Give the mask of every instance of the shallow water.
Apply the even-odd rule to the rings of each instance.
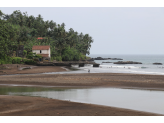
[[[163,114],[164,114],[164,91],[158,91],[152,90],[154,91],[146,90],[127,89],[111,88],[82,88],[77,89],[61,88],[51,88],[31,87],[11,87],[7,86],[9,87],[0,87],[0,94],[3,95],[17,95],[32,96],[36,96],[49,98],[63,100],[68,100],[76,102],[88,103],[101,105],[117,107],[130,109],[156,113]]]

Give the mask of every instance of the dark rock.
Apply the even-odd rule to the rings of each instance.
[[[114,64],[143,64],[141,62],[137,62],[129,61],[117,61],[119,62],[114,62]]]
[[[91,59],[87,59],[87,61],[94,61],[94,59],[92,57]]]
[[[122,60],[124,59],[118,58],[111,58],[111,60]]]
[[[111,62],[101,62],[104,63],[113,63]]]
[[[108,59],[113,60],[124,60],[120,58],[108,58],[96,57],[98,58],[93,58],[91,59],[98,60],[110,60]]]
[[[93,67],[99,67],[100,64],[93,64]]]
[[[94,59],[96,60],[103,60],[105,59],[101,57],[97,57],[97,58]]]
[[[84,63],[80,63],[79,66],[80,67],[84,67]]]
[[[54,66],[56,65],[52,62],[37,62],[37,66]]]
[[[162,63],[153,63],[153,65],[162,65]]]

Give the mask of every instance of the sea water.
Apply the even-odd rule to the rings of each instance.
[[[87,65],[83,68],[79,68],[82,70],[83,69],[87,71],[89,68],[91,73],[125,73],[142,74],[147,74],[160,75],[164,75],[164,61],[164,55],[118,55],[96,54],[92,54],[88,56],[92,58],[100,57],[105,58],[120,58],[124,60],[109,60],[111,59],[105,60],[93,60],[97,63],[101,65],[97,68],[93,68],[93,66],[91,65]],[[105,62],[116,62],[119,61],[131,61],[140,62],[143,64],[122,64],[106,63],[102,63]],[[154,65],[152,64],[156,62],[161,63],[163,64],[163,65]],[[73,66],[76,67],[78,66]]]
[[[164,55],[114,55],[96,54],[92,54],[88,56],[92,58],[100,57],[105,58],[120,58],[124,60],[109,60],[111,59],[105,60],[94,60],[94,62],[100,64],[100,66],[98,67],[92,67],[94,66],[90,64],[86,64],[84,67],[80,67],[77,65],[73,65],[71,66],[79,70],[73,71],[55,72],[41,73],[44,74],[73,74],[88,73],[88,70],[90,70],[90,73],[125,73],[138,74],[142,74],[159,75],[164,75]],[[140,62],[143,64],[114,64],[113,62],[117,62],[118,61],[129,61]],[[156,62],[161,63],[163,64],[161,65],[154,65],[152,64]],[[113,63],[102,63],[104,62],[111,62]]]

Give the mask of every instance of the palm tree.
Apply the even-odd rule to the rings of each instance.
[[[2,19],[4,14],[3,13],[0,9],[0,19]]]
[[[56,24],[55,21],[54,23],[52,19],[49,23],[49,26],[52,31],[56,26]]]
[[[32,28],[34,23],[35,18],[33,17],[35,16],[30,16],[28,17],[26,23],[27,21],[27,26],[30,28]]]
[[[55,41],[56,50],[58,50],[60,54],[61,57],[61,53],[64,48],[65,48],[66,44],[66,39],[65,41],[66,35],[67,35],[65,30],[64,27],[63,27],[58,24],[58,27],[55,27],[53,33],[54,31],[53,36],[53,38]]]
[[[61,26],[65,28],[66,24],[65,26],[65,23],[62,23]]]

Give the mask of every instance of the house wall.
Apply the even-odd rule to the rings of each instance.
[[[51,56],[50,53],[50,47],[49,50],[49,58]]]
[[[32,52],[38,54],[49,54],[49,58],[50,56],[50,49],[48,50],[41,50],[41,53],[40,52],[40,50],[32,50]]]

